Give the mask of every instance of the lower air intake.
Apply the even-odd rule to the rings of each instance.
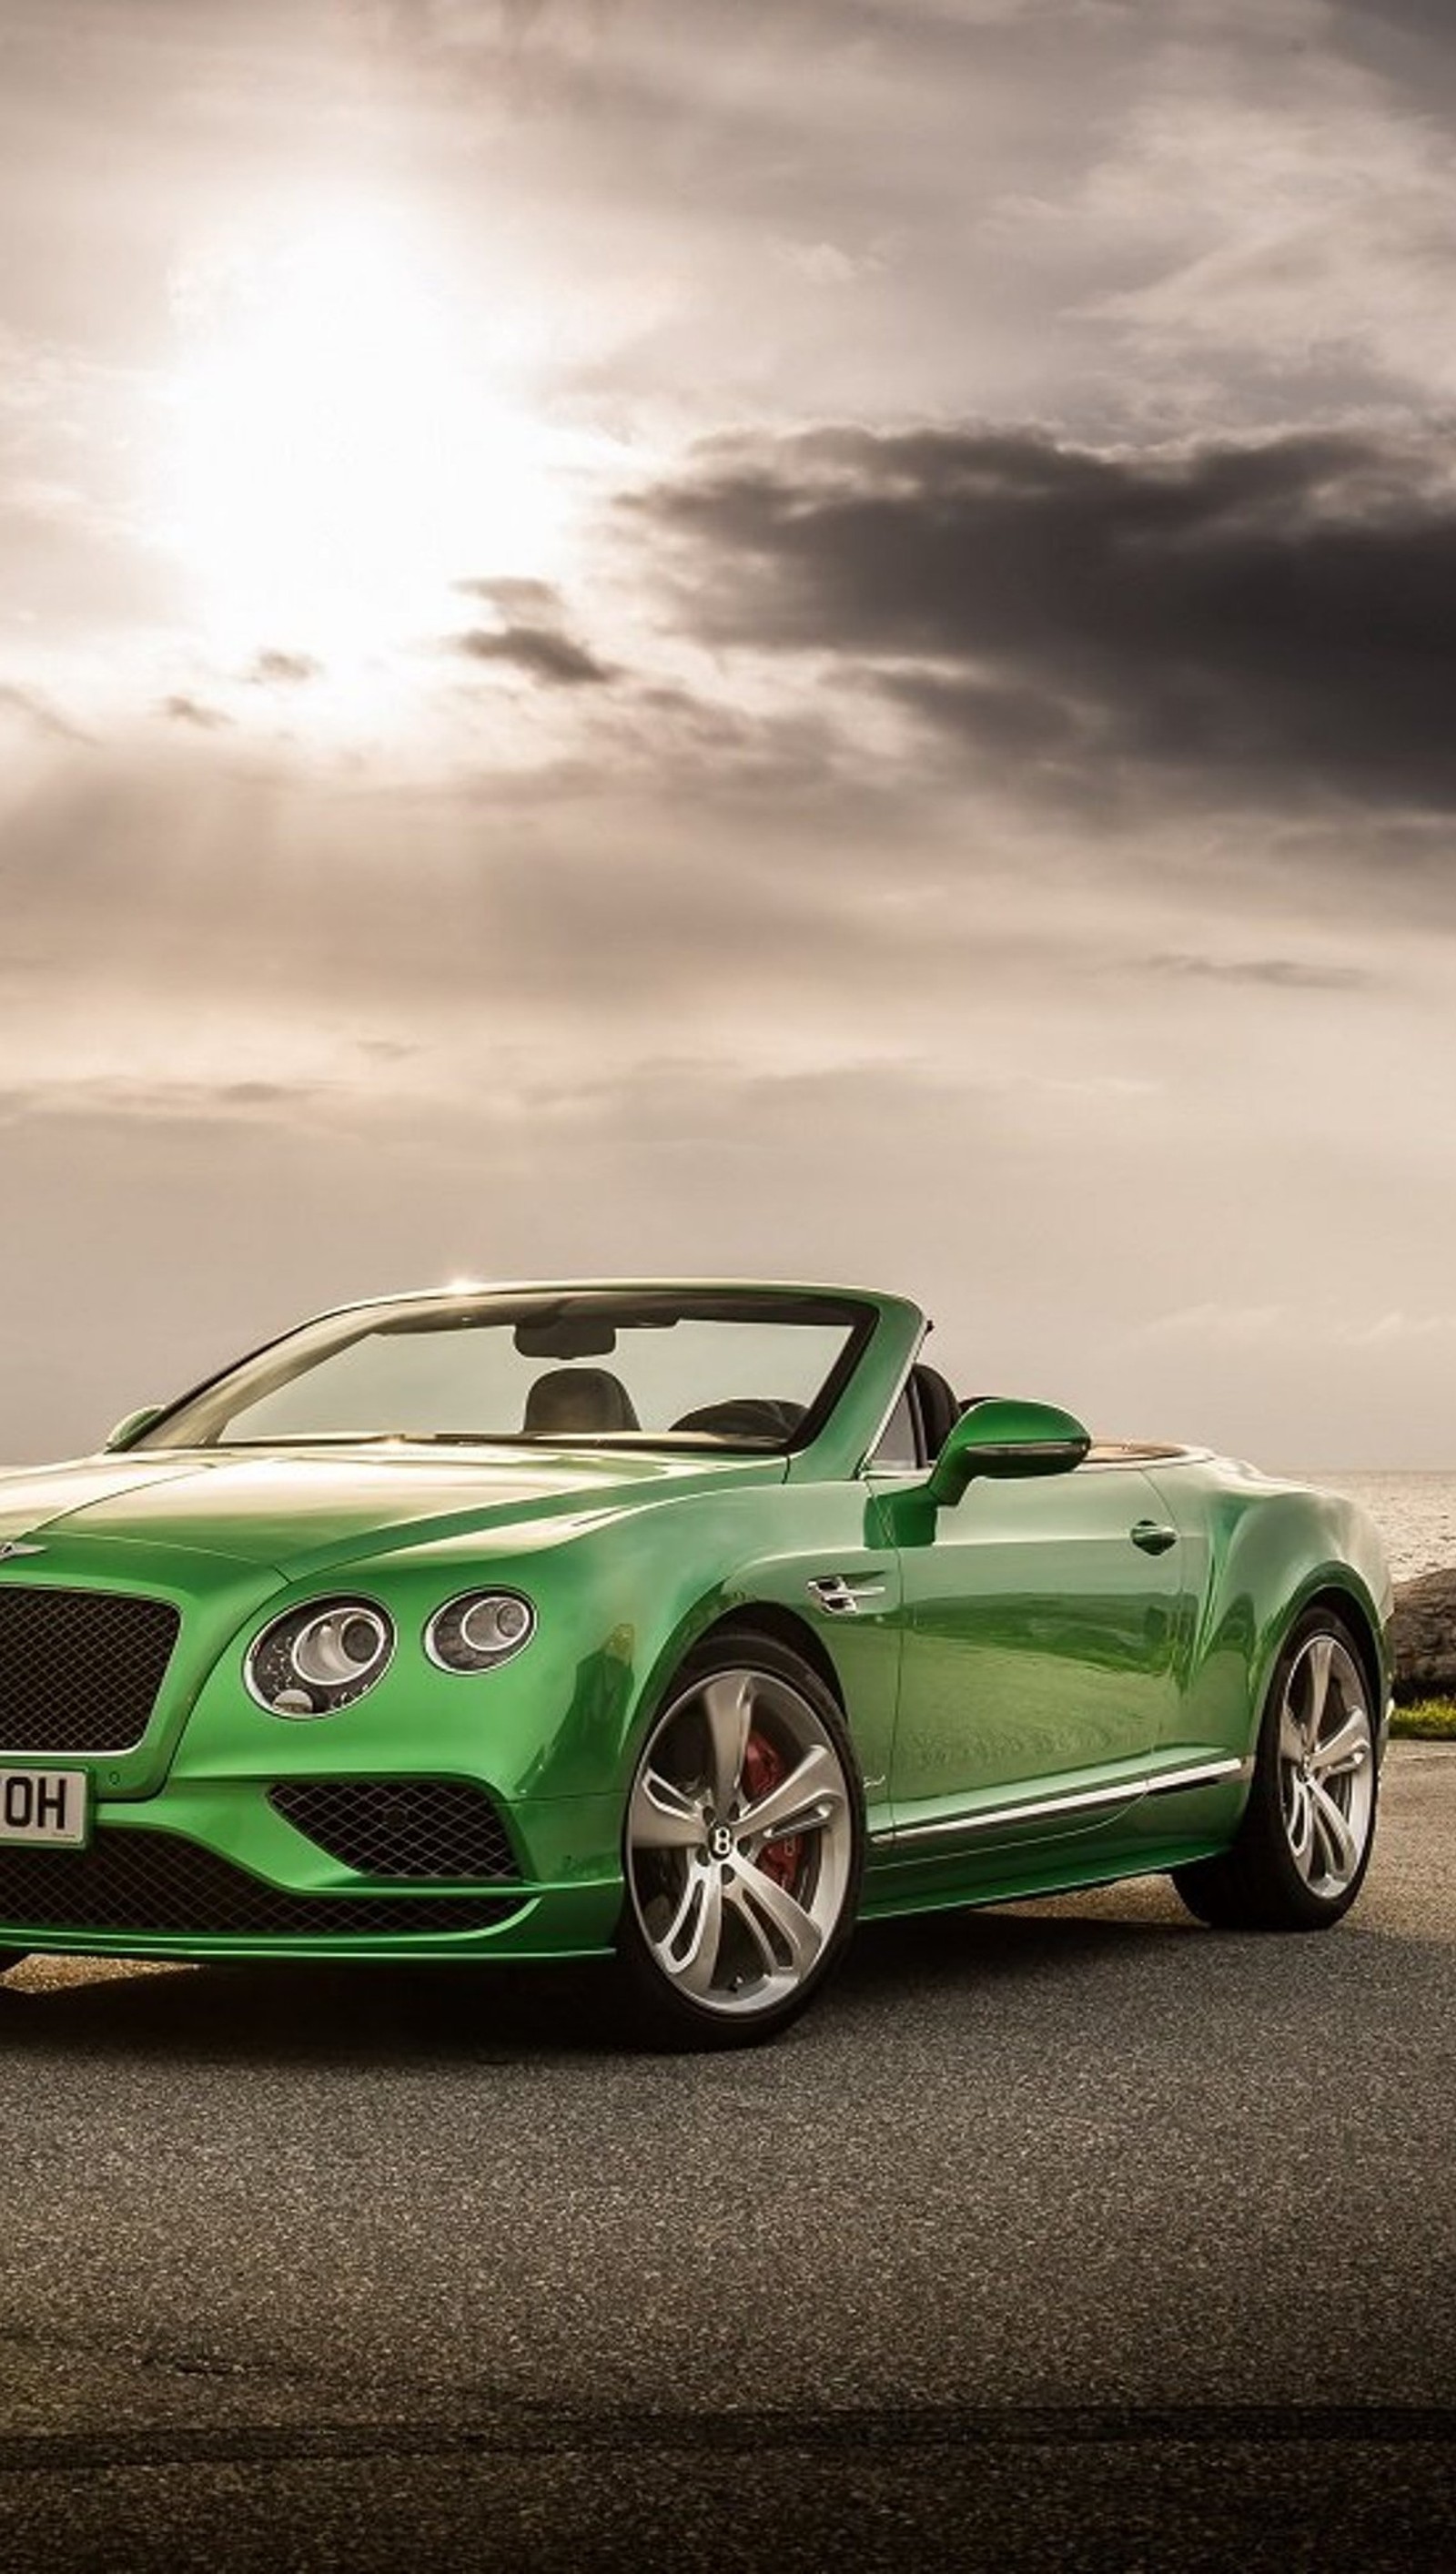
[[[493,1927],[520,1907],[519,1895],[451,1896],[303,1895],[275,1887],[213,1853],[170,1833],[102,1828],[86,1851],[0,1850],[0,1923],[6,1930],[133,1931],[161,1934],[277,1937],[433,1935]]]
[[[280,1784],[269,1791],[269,1804],[310,1841],[349,1868],[368,1876],[415,1881],[516,1883],[519,1873],[508,1836],[492,1801],[472,1783],[454,1780],[397,1779],[385,1781],[299,1781]]]

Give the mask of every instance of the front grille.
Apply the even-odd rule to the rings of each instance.
[[[454,1780],[402,1779],[389,1781],[303,1781],[280,1784],[269,1791],[269,1804],[313,1843],[346,1866],[369,1876],[407,1880],[516,1882],[520,1873],[500,1816],[489,1798],[471,1783]]]
[[[30,1587],[0,1583],[0,1744],[5,1751],[47,1754],[121,1752],[137,1746],[146,1731],[181,1624],[178,1610],[164,1602],[111,1593]]]
[[[19,1930],[134,1931],[188,1935],[317,1936],[423,1934],[489,1928],[519,1908],[520,1895],[456,1897],[304,1895],[277,1888],[177,1835],[141,1829],[101,1830],[85,1852],[0,1850],[0,1922]]]

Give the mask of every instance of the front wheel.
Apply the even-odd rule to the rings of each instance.
[[[1374,1837],[1378,1791],[1376,1732],[1368,1690],[1354,1636],[1334,1611],[1314,1608],[1296,1621],[1276,1666],[1261,1725],[1250,1797],[1238,1834],[1226,1853],[1173,1872],[1173,1885],[1195,1916],[1216,1927],[1262,1930],[1308,1930],[1331,1926],[1353,1905],[1369,1863]]]
[[[628,1803],[624,1853],[627,1898],[617,1946],[639,2027],[654,2041],[685,2049],[744,2044],[772,2036],[800,2012],[825,1982],[852,1930],[863,1861],[863,1800],[857,1764],[841,1712],[812,1668],[774,1640],[743,1634],[712,1646],[685,1664],[637,1764]]]

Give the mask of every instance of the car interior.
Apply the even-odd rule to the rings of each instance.
[[[631,1432],[642,1426],[628,1389],[614,1373],[602,1368],[562,1367],[536,1380],[528,1392],[523,1423],[526,1434],[544,1437]],[[790,1399],[737,1397],[694,1409],[672,1423],[673,1431],[777,1443],[789,1437],[804,1416],[804,1405]]]
[[[614,1373],[604,1368],[561,1367],[535,1380],[528,1391],[522,1427],[527,1434],[548,1438],[563,1433],[608,1433],[639,1430],[641,1422],[626,1387]]]
[[[606,1368],[569,1366],[551,1370],[533,1383],[527,1397],[523,1425],[526,1434],[541,1437],[623,1433],[642,1427],[630,1394],[618,1376]],[[722,1438],[779,1442],[789,1438],[803,1417],[804,1406],[791,1400],[762,1397],[739,1397],[697,1408],[672,1423],[673,1430]],[[933,1462],[963,1408],[944,1376],[927,1364],[917,1363],[910,1373],[905,1396],[918,1463]]]
[[[911,1371],[908,1383],[911,1409],[915,1422],[919,1460],[928,1466],[938,1455],[963,1408],[945,1377],[933,1367],[920,1361]]]

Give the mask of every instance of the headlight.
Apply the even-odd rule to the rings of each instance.
[[[519,1652],[529,1641],[536,1627],[535,1613],[529,1601],[516,1593],[484,1591],[462,1595],[437,1612],[425,1631],[425,1647],[430,1659],[443,1669],[460,1673],[477,1673],[496,1668]]]
[[[307,1718],[329,1715],[354,1703],[380,1679],[392,1658],[395,1638],[391,1620],[371,1602],[353,1599],[309,1603],[277,1620],[253,1643],[244,1666],[249,1694],[268,1711],[284,1717]]]

